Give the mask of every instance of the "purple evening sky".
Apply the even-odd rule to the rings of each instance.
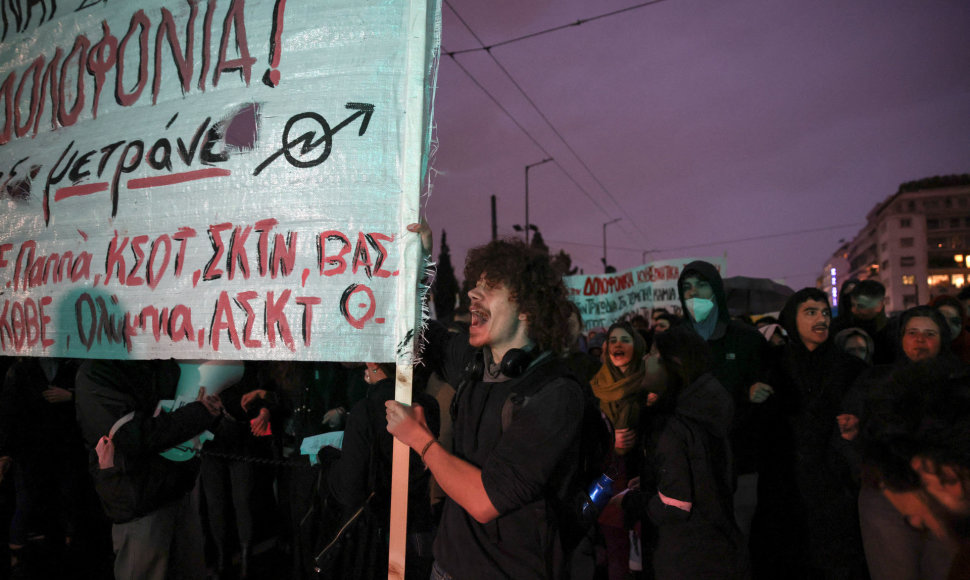
[[[459,277],[466,250],[490,240],[490,195],[497,195],[499,236],[514,235],[513,224],[524,224],[524,167],[551,155],[556,161],[530,169],[530,222],[536,224],[553,252],[565,249],[586,273],[601,273],[603,223],[623,218],[608,228],[608,261],[620,270],[641,264],[645,250],[654,250],[648,259],[727,255],[728,274],[779,278],[795,289],[812,284],[841,238],[852,238],[875,203],[894,193],[900,183],[934,175],[970,172],[970,3],[965,0],[734,0],[663,0],[651,5],[491,50],[441,57],[435,115],[439,147],[431,165],[437,172],[426,211],[438,239],[444,228]],[[639,4],[639,0],[446,0],[442,8],[444,52],[481,47],[462,19],[486,45]],[[475,83],[483,85],[533,137],[528,136]],[[542,119],[543,114],[569,144],[565,145]],[[533,108],[513,83],[519,84],[540,111]]]

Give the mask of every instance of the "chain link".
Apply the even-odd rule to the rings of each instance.
[[[193,452],[202,457],[208,457],[233,461],[291,468],[299,468],[310,469],[314,467],[307,460],[300,458],[291,458],[277,459],[244,455],[213,451],[202,449],[196,450],[190,447],[180,445],[173,448],[185,452]]]

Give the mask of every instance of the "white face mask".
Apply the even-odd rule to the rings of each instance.
[[[686,300],[686,307],[696,322],[704,322],[710,315],[714,308],[714,301],[707,299],[694,297]]]

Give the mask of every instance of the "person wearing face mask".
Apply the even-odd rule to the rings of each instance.
[[[643,358],[646,352],[646,343],[639,333],[628,322],[617,322],[610,327],[603,357],[604,364],[590,382],[594,395],[599,399],[601,409],[615,427],[615,447],[607,472],[614,480],[614,490],[626,489],[629,478],[635,476],[639,468],[635,461],[638,455],[630,452],[637,446],[638,440],[636,428],[647,397],[647,388],[643,381]],[[607,549],[609,580],[621,580],[629,577],[629,536],[623,524],[618,502],[613,502],[605,509],[599,520]]]
[[[744,535],[748,536],[757,505],[757,486],[760,407],[773,394],[773,388],[765,382],[766,372],[767,343],[763,336],[754,328],[730,319],[723,282],[716,266],[704,261],[694,261],[684,266],[678,281],[678,289],[684,315],[684,322],[708,343],[713,357],[713,374],[733,398],[735,411],[731,433],[736,475],[735,516]]]
[[[780,321],[789,336],[789,342],[776,353],[769,380],[776,393],[764,404],[766,436],[762,446],[764,462],[759,481],[759,510],[751,549],[763,556],[756,562],[755,575],[760,578],[865,578],[865,567],[855,501],[857,491],[851,475],[851,466],[843,450],[846,443],[839,437],[838,420],[842,399],[854,381],[867,367],[863,361],[844,352],[835,345],[830,332],[831,312],[826,293],[815,288],[803,288],[791,296],[780,313]]]
[[[909,381],[899,379],[908,375],[925,375],[931,372],[945,377],[959,372],[962,366],[950,350],[950,331],[945,319],[939,311],[928,306],[917,306],[902,313],[899,318],[900,337],[898,347],[902,355],[892,364],[875,366],[858,379],[842,403],[843,413],[838,420],[843,439],[854,442],[850,449],[858,455],[866,452],[857,441],[857,435],[884,409],[898,405],[901,395],[898,385]],[[871,577],[875,580],[913,580],[944,577],[953,557],[953,551],[931,533],[908,526],[882,492],[869,464],[861,463],[858,468],[862,483],[858,501],[863,543]]]

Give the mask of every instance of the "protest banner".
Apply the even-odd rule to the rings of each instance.
[[[145,0],[135,3],[71,0],[44,2],[3,1],[0,64],[0,342],[0,354],[97,358],[275,359],[389,362],[407,350],[413,336],[420,243],[403,228],[418,219],[419,198],[428,160],[432,94],[441,17],[438,0],[333,0],[325,3],[287,0]]]
[[[714,265],[724,278],[726,270],[726,258],[685,258],[657,261],[612,274],[565,276],[564,281],[570,298],[579,308],[587,332],[598,327],[608,327],[619,319],[627,319],[638,314],[649,317],[652,310],[661,309],[680,315],[682,310],[677,287],[677,282],[684,265],[696,260],[704,260]]]

